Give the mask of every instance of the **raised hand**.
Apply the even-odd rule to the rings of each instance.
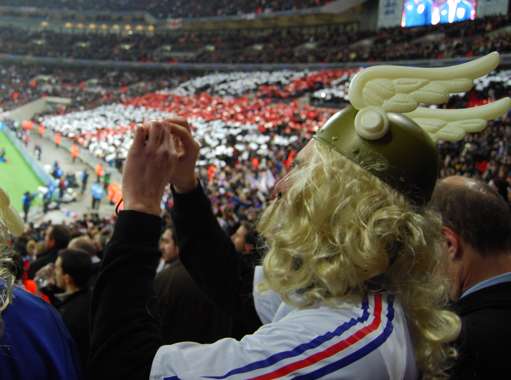
[[[174,187],[177,192],[184,193],[191,191],[197,187],[197,179],[195,173],[195,167],[199,152],[200,146],[198,142],[194,140],[191,133],[188,125],[185,121],[179,120],[172,120],[168,125],[173,136],[173,140],[177,151],[177,159],[172,171],[170,173],[169,181]]]
[[[184,128],[173,124],[169,121],[164,122],[155,122],[141,127],[136,130],[133,142],[128,154],[123,174],[122,188],[125,210],[133,210],[159,216],[161,211],[160,204],[165,188],[168,184],[178,158],[177,148],[171,132],[175,128]]]

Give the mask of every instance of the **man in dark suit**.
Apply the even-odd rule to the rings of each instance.
[[[35,261],[31,263],[28,273],[29,278],[33,279],[38,270],[47,265],[56,261],[59,250],[64,249],[68,246],[71,236],[68,228],[62,225],[55,225],[48,227],[45,233],[45,238],[44,242],[45,246],[45,251],[37,257]]]
[[[507,342],[511,339],[511,244],[511,210],[495,190],[485,183],[464,177],[448,177],[437,184],[432,202],[436,209],[441,213],[444,225],[443,231],[446,241],[447,267],[451,280],[451,297],[455,304],[455,308],[462,320],[462,328],[457,347],[460,356],[451,371],[451,379],[496,379],[511,372],[511,362],[508,358]]]
[[[160,250],[166,261],[165,267],[155,278],[154,285],[156,296],[156,314],[160,317],[163,343],[168,344],[185,341],[191,341],[203,343],[212,343],[219,339],[232,335],[232,318],[219,308],[203,293],[180,261],[178,248],[174,241],[172,228],[167,228],[162,235],[160,242]]]

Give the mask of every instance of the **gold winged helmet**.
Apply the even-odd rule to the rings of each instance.
[[[447,110],[422,107],[420,105],[439,105],[447,102],[451,94],[466,92],[474,86],[474,80],[491,72],[497,67],[500,61],[499,53],[494,52],[486,56],[464,64],[442,68],[423,68],[392,66],[375,66],[359,72],[351,81],[348,95],[351,105],[331,117],[317,133],[315,139],[330,146],[351,160],[360,165],[403,194],[415,204],[422,205],[428,202],[433,191],[439,169],[439,164],[436,144],[437,140],[454,141],[461,140],[468,133],[480,132],[486,128],[488,121],[502,116],[511,109],[511,98],[504,98],[490,104],[472,108]]]

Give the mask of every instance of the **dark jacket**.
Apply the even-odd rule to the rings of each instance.
[[[161,321],[162,337],[165,344],[187,341],[202,343],[210,343],[231,335],[231,318],[212,303],[197,286],[179,259],[176,259],[165,269],[156,276],[155,283],[156,300]]]
[[[511,283],[507,282],[482,289],[463,298],[454,306],[462,320],[462,331],[457,343],[459,357],[451,373],[451,379],[469,380],[474,379],[498,379],[507,378],[511,372],[511,362],[509,358],[508,344],[511,340]]]
[[[163,343],[159,321],[152,311],[151,302],[154,302],[154,277],[160,254],[158,246],[161,228],[161,218],[133,211],[122,211],[119,215],[112,238],[105,249],[104,259],[93,292],[91,307],[91,342],[88,374],[90,379],[98,380],[107,379],[128,379],[133,380],[148,379],[153,359],[158,349]]]
[[[52,249],[39,255],[36,260],[31,263],[28,272],[28,277],[33,280],[37,271],[48,264],[55,262],[58,256],[59,249]]]
[[[56,306],[62,317],[71,335],[76,342],[83,370],[86,368],[89,351],[89,310],[91,299],[91,291],[87,288],[76,292],[59,301],[59,297],[57,297]]]
[[[112,238],[106,248],[100,272],[93,293],[91,308],[91,350],[89,358],[89,378],[94,379],[115,379],[128,378],[132,380],[149,378],[152,361],[159,347],[164,344],[159,320],[153,311],[155,298],[154,279],[156,268],[160,258],[159,245],[162,218],[133,211],[122,211],[119,215]],[[254,331],[260,323],[249,295],[243,293],[249,282],[240,275],[240,260],[229,237],[222,230],[212,212],[209,201],[200,186],[189,194],[176,194],[173,218],[176,224],[176,239],[181,251],[181,260],[190,273],[192,268],[194,281],[218,306],[228,313],[232,312],[248,316],[247,321],[253,324],[247,331]]]
[[[256,312],[252,296],[254,267],[254,263],[242,256],[235,248],[230,238],[222,229],[212,211],[211,205],[200,184],[194,191],[184,194],[174,193],[174,207],[171,212],[175,227],[176,234],[175,239],[180,251],[180,259],[193,279],[205,294],[226,312],[233,317],[233,337],[239,339],[247,334],[251,334],[261,326],[261,322]]]

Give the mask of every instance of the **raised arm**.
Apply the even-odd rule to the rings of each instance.
[[[134,141],[127,158],[123,179],[123,196],[126,210],[120,213],[113,236],[107,247],[103,264],[93,294],[91,309],[91,351],[89,363],[91,378],[98,379],[148,379],[153,359],[161,343],[159,322],[151,315],[148,304],[154,296],[153,287],[153,280],[159,256],[158,243],[161,229],[160,204],[165,187],[169,182],[177,155],[171,134],[175,125],[167,122],[139,128],[136,132]]]
[[[195,165],[199,150],[199,145],[194,139],[186,126],[175,131],[179,139],[180,147],[183,153],[171,180],[173,185],[174,205],[172,212],[176,233],[176,241],[179,247],[181,260],[194,280],[205,293],[219,306],[228,312],[238,312],[240,308],[240,294],[242,282],[240,275],[241,260],[230,238],[222,229],[212,211],[210,202],[195,175]]]

